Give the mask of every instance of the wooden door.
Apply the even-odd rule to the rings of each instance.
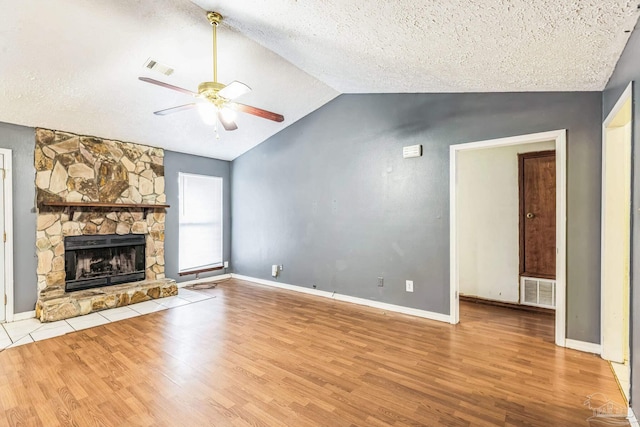
[[[525,153],[519,155],[520,220],[520,271],[521,275],[538,278],[555,279],[556,267],[556,180],[555,151],[542,151],[544,152]]]

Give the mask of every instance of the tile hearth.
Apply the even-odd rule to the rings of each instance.
[[[16,322],[1,324],[0,329],[0,351],[6,349],[62,335],[69,333],[103,325],[113,322],[189,304],[216,297],[212,295],[180,288],[177,295],[159,299],[150,300],[126,306],[109,309],[63,320],[46,323],[42,323],[37,319],[33,318]]]

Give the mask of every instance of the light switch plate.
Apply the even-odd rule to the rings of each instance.
[[[409,292],[413,292],[414,288],[413,287],[413,281],[411,280],[406,280],[406,291]]]

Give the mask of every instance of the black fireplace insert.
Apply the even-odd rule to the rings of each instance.
[[[65,267],[66,273],[65,288],[67,292],[145,280],[145,235],[129,235],[97,235],[67,236],[64,241],[65,249]]]

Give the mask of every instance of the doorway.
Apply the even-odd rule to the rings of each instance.
[[[450,322],[456,325],[459,321],[460,268],[460,246],[458,240],[459,230],[458,220],[459,204],[458,185],[458,163],[461,152],[465,151],[545,142],[551,141],[551,148],[555,148],[556,193],[555,198],[556,211],[555,216],[555,277],[556,281],[555,290],[556,315],[555,320],[555,344],[565,346],[566,302],[566,130],[558,130],[549,132],[455,145],[450,147],[450,289]]]
[[[602,200],[601,297],[601,332],[602,358],[610,361],[625,395],[629,398],[630,368],[629,364],[630,340],[630,265],[631,243],[631,173],[632,151],[632,85],[629,86],[603,124]]]

